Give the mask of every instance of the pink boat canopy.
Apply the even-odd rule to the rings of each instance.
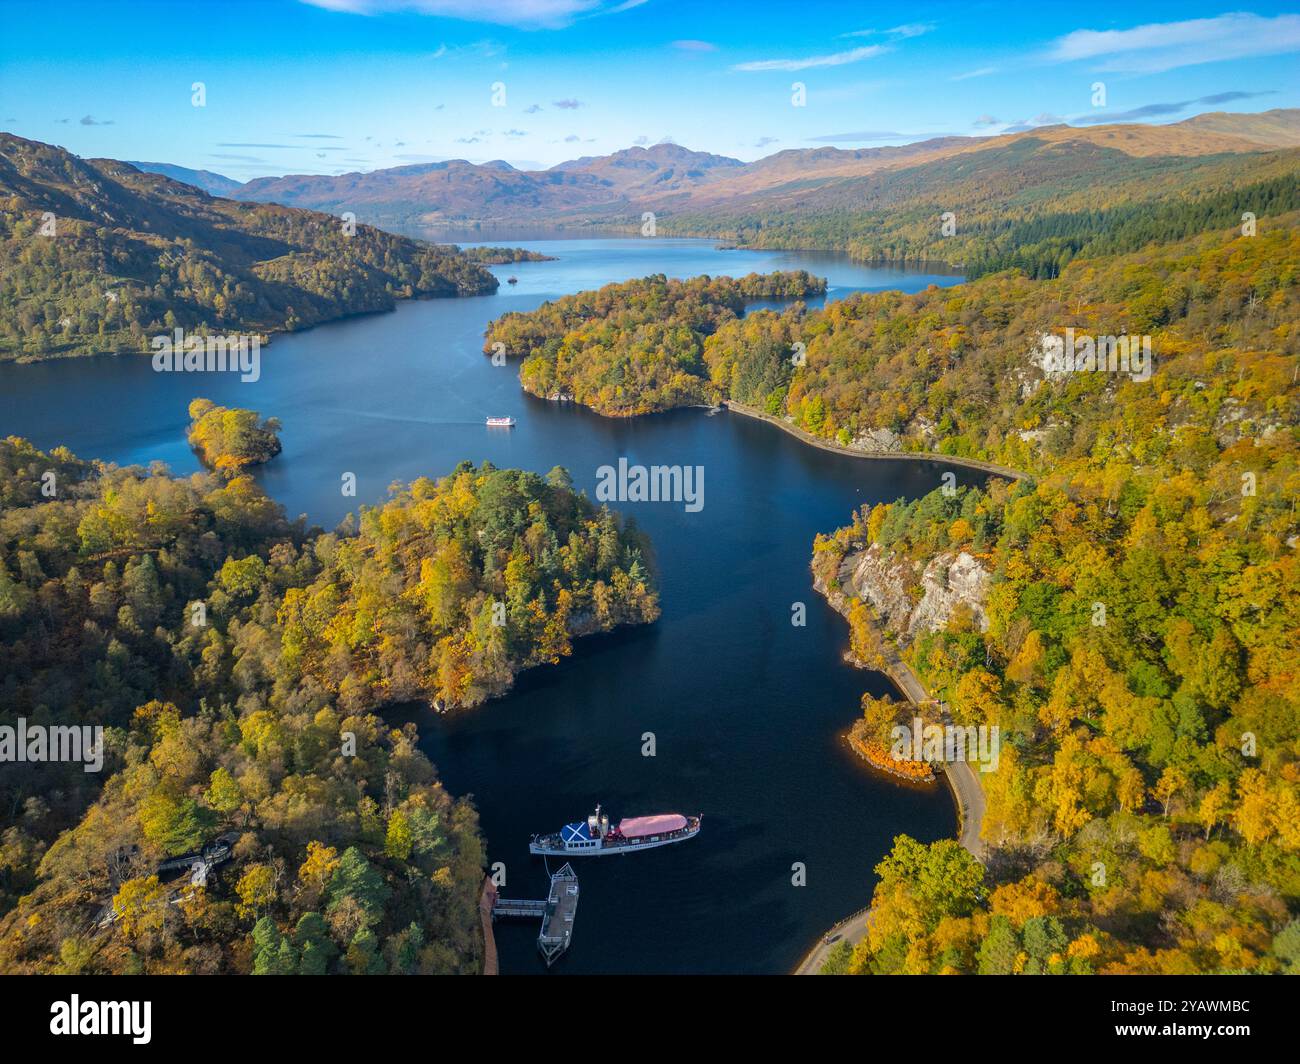
[[[664,834],[683,829],[687,826],[687,818],[679,814],[672,813],[630,818],[625,818],[618,823],[618,832],[626,838],[643,837],[653,835]]]

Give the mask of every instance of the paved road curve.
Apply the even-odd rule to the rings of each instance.
[[[976,773],[966,761],[945,763],[944,769],[947,780],[954,794],[960,820],[959,843],[977,858],[982,858],[981,830],[985,809],[984,795]],[[911,668],[889,647],[890,659],[887,663],[886,672],[906,697],[918,705],[935,704]]]
[[[960,824],[959,843],[978,859],[982,858],[981,830],[985,809],[984,795],[976,773],[967,761],[944,763],[944,773],[957,805]],[[833,926],[795,969],[795,975],[818,974],[833,948],[844,940],[856,945],[865,934],[871,918],[870,908],[860,911]],[[903,695],[917,705],[935,704],[912,670],[890,646],[885,652],[890,655],[885,670]]]

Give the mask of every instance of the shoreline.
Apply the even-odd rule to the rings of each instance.
[[[983,813],[983,795],[977,778],[966,762],[943,762],[942,778],[952,795],[958,819],[957,841],[978,860],[982,860],[982,844],[979,839]],[[830,926],[802,957],[790,974],[797,976],[818,975],[832,948],[845,940],[856,946],[868,929],[873,909],[869,904]],[[890,662],[880,670],[903,696],[907,698],[906,686],[895,673]],[[900,659],[898,664],[919,687],[914,673]],[[891,782],[906,784],[914,782],[890,772]],[[872,769],[876,767],[869,759],[864,758]],[[925,783],[915,783],[920,786],[930,786]]]
[[[254,328],[246,330],[248,337],[256,336],[260,347],[271,347],[273,337],[290,337],[319,328],[377,315],[394,313],[405,304],[444,299],[467,299],[494,295],[503,283],[498,280],[497,288],[481,293],[418,294],[407,297],[395,297],[393,307],[352,311],[295,328],[280,327]],[[27,365],[72,361],[83,359],[107,357],[119,358],[139,355],[152,358],[155,352],[136,348],[113,348],[91,351],[62,351],[28,355],[0,356],[0,364]]]
[[[931,765],[928,776],[911,776],[889,763],[889,759],[876,754],[864,743],[852,734],[851,730],[845,737],[850,749],[860,757],[870,768],[887,775],[901,782],[927,788],[938,780]],[[929,765],[929,761],[923,763]]]
[[[483,968],[481,975],[500,975],[499,962],[492,924],[492,912],[497,894],[497,890],[491,876],[485,876],[478,905],[481,927],[484,943]]]
[[[720,404],[726,409],[751,418],[771,424],[807,444],[835,453],[857,458],[884,460],[906,460],[945,463],[988,473],[1015,480],[1032,480],[1032,475],[984,460],[931,452],[902,451],[888,452],[869,452],[846,447],[835,442],[814,436],[801,428],[757,409],[729,399]]]
[[[966,761],[943,761],[941,774],[952,796],[958,822],[956,837],[958,843],[978,860],[983,860],[983,845],[980,839],[984,809],[984,794],[977,776]],[[869,904],[835,923],[811,946],[791,972],[795,975],[818,975],[832,947],[844,940],[856,945],[868,928],[872,910]],[[873,669],[885,675],[903,698],[918,707],[937,704],[911,668],[901,657],[891,643],[886,643],[888,658],[877,668],[854,659],[846,652],[845,656],[855,667]],[[844,596],[820,585],[820,580],[815,578],[814,587],[839,614],[843,615]],[[899,782],[913,782],[901,777]]]

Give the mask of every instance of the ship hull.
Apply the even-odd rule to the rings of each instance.
[[[573,857],[592,857],[634,853],[683,842],[696,836],[700,830],[700,818],[691,818],[690,826],[670,835],[657,837],[652,836],[642,840],[629,840],[614,842],[607,840],[588,840],[601,843],[595,846],[567,845],[561,841],[558,835],[536,836],[529,843],[529,853],[535,855]]]

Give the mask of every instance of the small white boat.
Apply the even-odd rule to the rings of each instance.
[[[514,427],[516,423],[512,417],[504,416],[494,416],[486,418],[486,425],[489,427],[505,427],[507,428]]]

